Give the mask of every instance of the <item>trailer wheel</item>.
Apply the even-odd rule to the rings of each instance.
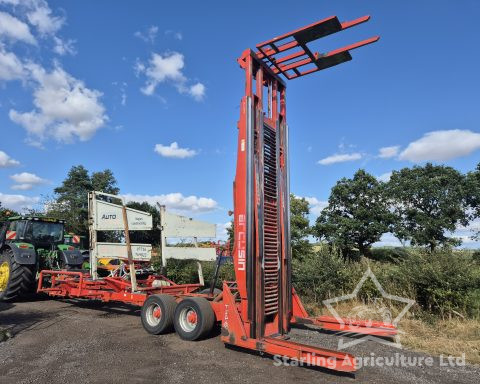
[[[191,341],[200,339],[209,334],[213,327],[215,320],[215,314],[208,300],[198,297],[187,298],[180,302],[175,310],[174,325],[177,333],[182,339]]]
[[[33,292],[35,287],[35,279],[34,268],[29,265],[20,265],[15,261],[13,253],[11,249],[5,249],[0,255],[0,301],[7,301],[15,299],[19,296]]]
[[[173,329],[173,320],[177,304],[173,296],[156,294],[148,297],[144,303],[141,310],[141,319],[144,329],[148,332],[156,335],[169,332]]]

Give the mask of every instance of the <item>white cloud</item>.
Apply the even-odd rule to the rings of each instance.
[[[156,26],[151,26],[144,31],[146,32],[135,31],[134,36],[141,39],[146,42],[154,43],[158,32],[158,27]]]
[[[231,227],[232,223],[229,221],[230,222],[222,223],[218,223],[216,224],[217,230],[216,228],[217,238],[224,240],[227,240],[228,238],[228,232],[227,230]]]
[[[53,50],[57,54],[62,56],[68,54],[74,55],[76,54],[76,50],[74,46],[75,41],[70,39],[68,40],[64,40],[54,35],[53,39],[55,44]]]
[[[134,67],[134,72],[137,77],[143,73],[144,71],[145,73],[146,68],[145,64],[142,62],[137,58]]]
[[[189,88],[189,93],[195,100],[200,101],[204,98],[205,94],[205,90],[206,90],[205,86],[201,83],[196,83]]]
[[[470,222],[468,226],[458,226],[456,230],[451,236],[462,239],[462,244],[468,247],[473,245],[480,246],[480,241],[472,237],[480,233],[480,219],[476,219]]]
[[[461,229],[465,229],[471,231],[476,232],[480,231],[480,219],[476,219],[469,223],[470,224],[466,227],[461,227]]]
[[[41,147],[44,140],[52,138],[62,142],[72,142],[76,138],[87,140],[102,126],[108,118],[105,113],[105,109],[99,100],[102,93],[86,87],[83,82],[75,78],[63,70],[57,61],[53,70],[49,71],[29,59],[23,60],[12,52],[7,51],[0,40],[0,80],[10,81],[15,80],[21,80],[24,84],[33,88],[33,98],[34,110],[23,112],[12,109],[8,112],[10,119],[25,128],[29,134],[25,142]],[[46,0],[0,0],[0,3],[12,5],[12,11],[22,19],[26,19],[37,33],[36,37],[49,38],[54,42],[53,51],[58,54],[63,55],[69,53],[74,55],[73,41],[60,39],[56,34],[65,22],[64,17],[54,16]],[[0,37],[8,35],[10,38],[32,43],[36,43],[27,24],[4,12],[0,12]]]
[[[374,247],[401,247],[402,243],[391,233],[386,233],[381,236],[381,240],[373,244]]]
[[[53,51],[57,54],[62,56],[68,54],[74,55],[76,52],[74,45],[75,41],[71,39],[65,40],[56,35],[56,34],[62,27],[65,23],[65,17],[58,16],[54,16],[47,2],[43,0],[29,0],[30,7],[29,5],[30,10],[27,14],[27,18],[31,25],[35,27],[41,37],[51,37],[53,40]]]
[[[176,32],[172,30],[166,30],[165,33],[165,35],[169,35],[173,36],[174,39],[179,40],[181,41],[183,38],[183,34],[180,32]]]
[[[34,185],[25,183],[23,184],[15,184],[10,187],[12,190],[16,190],[23,191],[30,190],[34,188]]]
[[[3,168],[16,166],[20,164],[20,162],[16,160],[11,158],[8,154],[3,151],[0,150],[0,168]]]
[[[378,181],[387,182],[390,180],[392,174],[391,170],[390,172],[383,173],[382,175],[376,177]]]
[[[193,195],[189,196],[185,196],[180,193],[168,193],[170,194],[154,195],[149,195],[127,194],[123,195],[126,201],[148,202],[149,204],[154,205],[157,203],[164,205],[169,209],[187,213],[200,213],[209,212],[217,209],[218,204],[214,199],[203,197],[198,197]]]
[[[11,174],[10,178],[17,183],[40,184],[46,182],[46,180],[32,173],[24,172],[21,173],[12,175]]]
[[[15,194],[6,194],[0,193],[0,201],[5,208],[11,209],[17,211],[21,211],[25,209],[30,209],[34,206],[40,202],[40,197],[31,197],[23,195]]]
[[[21,173],[12,175],[9,177],[16,183],[10,188],[16,190],[29,190],[38,185],[44,184],[48,182],[48,180],[42,178],[34,174],[26,172]]]
[[[409,144],[406,149],[399,154],[399,159],[404,160],[408,160],[412,162],[433,161],[444,161],[459,157],[466,156],[480,148],[480,133],[473,132],[469,130],[460,130],[449,130],[428,132],[421,138]]]
[[[153,53],[149,63],[150,65],[144,69],[149,80],[146,85],[153,84],[153,91],[157,85],[167,80],[171,80],[175,83],[184,83],[186,79],[182,72],[184,65],[184,56],[176,51],[171,53],[167,53],[163,56],[159,54]]]
[[[33,9],[29,12],[27,14],[28,21],[35,27],[41,35],[53,35],[64,25],[65,19],[61,17],[53,16],[51,10],[48,5],[48,3],[42,0],[38,0],[34,1],[31,1],[32,7]]]
[[[24,80],[26,76],[23,63],[14,53],[6,51],[0,43],[0,80],[8,81],[17,80]]]
[[[138,60],[134,68],[137,75],[144,73],[148,80],[140,90],[146,95],[153,95],[158,85],[165,82],[168,82],[175,86],[178,92],[182,94],[188,94],[198,101],[202,100],[205,94],[205,86],[199,82],[190,86],[186,85],[189,81],[187,77],[182,73],[185,65],[183,54],[176,52],[169,52],[162,54],[153,53],[147,66]]]
[[[314,215],[315,216],[319,216],[322,210],[328,206],[328,201],[321,201],[314,197],[305,197],[305,200],[309,203],[310,207],[310,213]]]
[[[0,35],[13,41],[22,41],[31,44],[37,44],[37,38],[46,39],[52,39],[53,43],[53,52],[60,55],[71,54],[75,54],[76,52],[73,46],[74,40],[64,40],[56,35],[65,23],[65,16],[55,16],[45,0],[23,0],[19,1],[13,0],[0,0],[0,3],[11,5],[11,14],[0,11]],[[33,36],[33,32],[36,32],[36,36]]]
[[[122,82],[120,86],[121,98],[121,104],[122,106],[126,106],[127,102],[127,95],[126,90],[127,84],[126,82]]]
[[[36,44],[36,40],[31,33],[28,25],[8,13],[4,12],[0,12],[0,37],[4,36],[14,41],[22,41],[31,44]]]
[[[391,146],[387,147],[384,147],[379,149],[379,153],[378,157],[383,158],[391,158],[397,156],[400,149],[400,146]]]
[[[480,230],[480,220],[475,220],[466,227],[462,226],[458,226],[454,232],[445,234],[449,237],[459,238],[462,242],[461,248],[472,248],[477,249],[480,245],[480,241],[473,239],[472,236]],[[381,238],[380,241],[375,243],[373,247],[399,247],[404,245],[399,240],[394,234],[390,233],[384,233]],[[405,241],[405,245],[410,245],[409,241]]]
[[[73,77],[57,65],[49,74],[45,69],[35,64],[29,64],[25,66],[28,68],[31,79],[37,83],[33,93],[35,109],[29,112],[22,113],[12,109],[9,113],[10,119],[25,128],[30,136],[41,142],[50,137],[61,142],[73,142],[75,138],[85,141],[91,138],[105,123],[108,118],[105,113],[105,108],[99,100],[102,94],[98,91],[87,88],[83,82]]]
[[[322,159],[318,161],[318,164],[325,165],[330,165],[336,163],[352,161],[358,160],[362,158],[362,154],[360,153],[352,153],[350,154],[335,154]]]
[[[154,150],[155,152],[164,157],[177,158],[186,158],[195,156],[198,151],[187,148],[180,148],[177,142],[174,142],[167,146],[160,144],[156,144]]]

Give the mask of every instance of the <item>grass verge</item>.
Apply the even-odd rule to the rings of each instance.
[[[398,327],[401,332],[400,341],[404,348],[416,351],[422,352],[436,356],[442,355],[461,356],[464,352],[467,363],[480,364],[480,320],[455,318],[444,320],[432,317],[422,317],[422,313],[409,313],[399,321]],[[350,301],[337,304],[334,308],[341,317],[362,318],[378,321],[386,321],[384,314],[379,309],[379,305],[370,305],[357,301]],[[327,308],[322,308],[314,304],[306,304],[306,309],[313,315],[331,315]],[[389,306],[393,319],[399,312],[400,308]],[[363,316],[356,316],[358,314]]]

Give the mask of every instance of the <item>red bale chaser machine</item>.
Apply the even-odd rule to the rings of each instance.
[[[375,37],[323,54],[312,52],[306,44],[323,37],[356,26],[369,20],[368,16],[342,23],[335,15],[257,45],[257,50],[246,49],[237,61],[246,74],[245,94],[241,101],[238,129],[238,149],[236,174],[234,182],[234,241],[233,258],[236,281],[224,281],[222,292],[203,290],[199,284],[178,285],[160,275],[152,275],[133,284],[124,278],[112,277],[93,279],[90,274],[72,271],[41,271],[38,291],[54,296],[124,302],[140,306],[143,327],[151,334],[161,334],[174,330],[184,340],[195,340],[205,337],[216,323],[221,323],[221,338],[224,343],[267,354],[307,361],[312,365],[345,372],[355,372],[355,358],[350,354],[297,343],[289,339],[289,329],[297,324],[311,324],[326,330],[389,337],[396,335],[397,329],[390,324],[336,318],[327,316],[309,317],[292,285],[289,206],[288,129],[286,118],[286,85],[284,79],[291,80],[352,60],[350,50],[376,42],[380,37]]]

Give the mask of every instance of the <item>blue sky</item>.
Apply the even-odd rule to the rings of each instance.
[[[478,47],[480,4],[476,0],[448,1],[320,1],[276,2],[275,8],[258,10],[258,1],[231,2],[87,1],[0,0],[0,202],[13,208],[36,205],[60,183],[72,165],[82,164],[91,171],[112,168],[122,193],[136,199],[166,203],[171,208],[220,224],[228,222],[227,211],[232,208],[232,185],[236,156],[236,129],[245,76],[235,60],[244,49],[288,31],[334,14],[347,21],[370,13],[371,22],[313,43],[313,48],[322,52],[379,34],[380,42],[353,52],[354,61],[287,83],[288,119],[290,129],[291,191],[310,200],[313,212],[318,213],[337,179],[351,176],[360,167],[383,179],[393,170],[430,161],[453,166],[466,173],[480,161],[480,80]]]

